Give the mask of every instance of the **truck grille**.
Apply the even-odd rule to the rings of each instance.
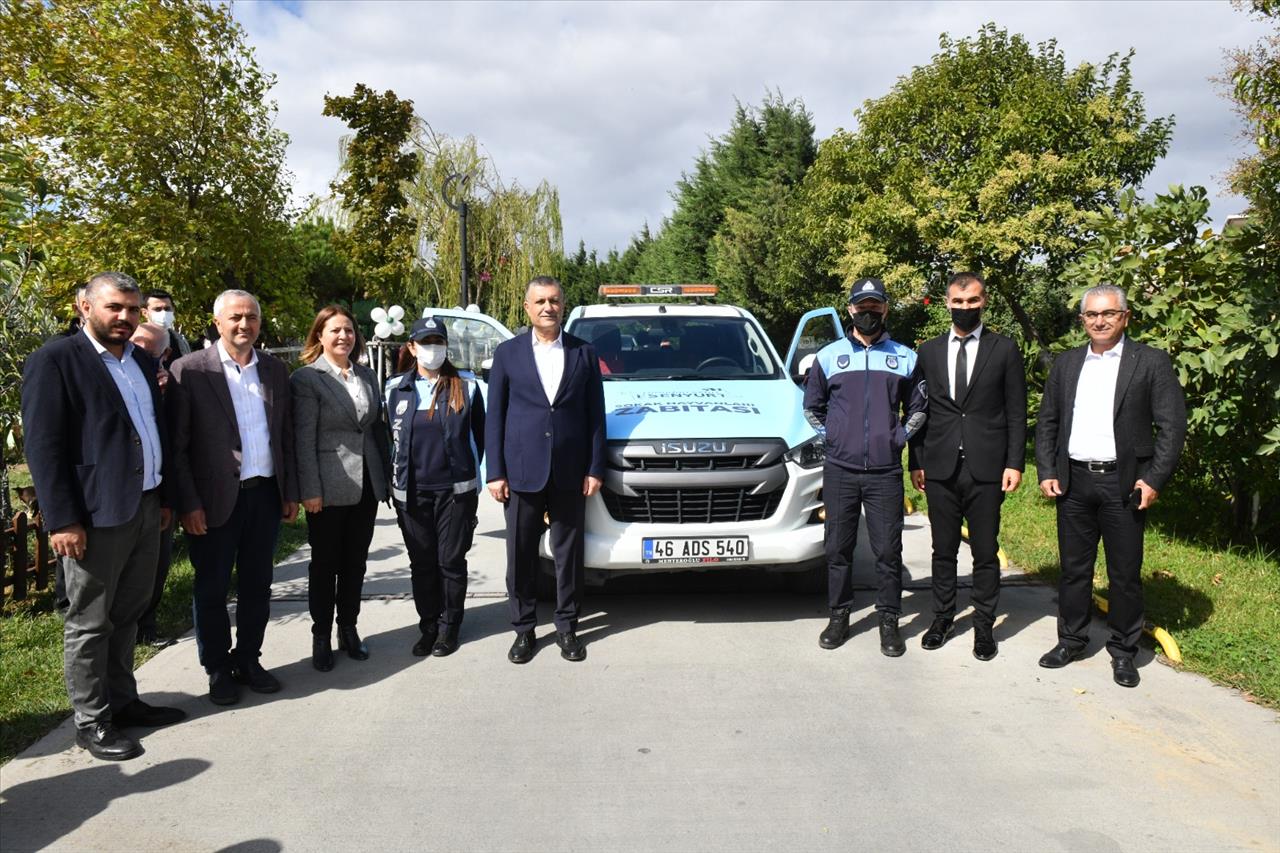
[[[707,456],[703,457],[675,457],[639,458],[632,460],[636,470],[643,471],[656,471],[661,470],[678,471],[701,470],[743,470],[751,467],[756,459],[746,456]]]
[[[601,491],[607,510],[614,519],[626,523],[718,523],[761,520],[769,517],[778,509],[785,486],[768,493],[752,495],[749,488],[680,489],[636,489],[636,497],[620,495],[606,488]]]

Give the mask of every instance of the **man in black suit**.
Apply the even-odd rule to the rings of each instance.
[[[1062,354],[1052,367],[1043,396],[1036,434],[1036,455],[1042,494],[1056,500],[1061,572],[1057,645],[1039,660],[1041,667],[1060,668],[1080,656],[1088,643],[1093,574],[1099,537],[1104,542],[1109,583],[1108,642],[1116,684],[1135,688],[1141,679],[1133,661],[1144,619],[1141,573],[1146,512],[1172,475],[1183,446],[1186,428],[1185,399],[1167,354],[1124,336],[1130,315],[1124,290],[1107,284],[1088,290],[1082,299],[1080,316],[1091,343]]]
[[[540,275],[528,284],[524,304],[532,329],[501,344],[496,350],[490,376],[486,436],[488,491],[507,508],[507,584],[512,621],[517,636],[508,656],[513,663],[522,664],[531,660],[536,644],[536,575],[539,563],[538,544],[544,530],[543,513],[550,517],[550,538],[556,570],[557,601],[555,624],[562,657],[571,661],[584,660],[586,652],[576,633],[584,571],[585,499],[598,492],[604,476],[605,420],[602,378],[594,347],[561,329],[564,306],[563,288],[555,278]]]
[[[985,283],[975,272],[960,272],[950,277],[946,300],[952,316],[952,329],[920,346],[918,366],[929,388],[929,419],[910,444],[909,461],[913,486],[927,495],[933,547],[932,574],[934,620],[922,639],[923,649],[938,649],[952,636],[956,602],[957,557],[963,520],[968,520],[970,549],[973,557],[974,657],[985,662],[995,657],[999,649],[993,631],[1000,586],[998,533],[1003,496],[1017,489],[1024,469],[1027,393],[1020,350],[1014,340],[984,328],[980,316],[987,302]]]
[[[62,558],[68,602],[64,625],[64,674],[76,724],[76,743],[101,760],[127,760],[143,753],[137,741],[119,730],[124,727],[168,725],[186,717],[180,709],[151,706],[139,699],[132,665],[138,618],[149,603],[162,528],[170,523],[169,501],[162,495],[168,443],[154,360],[128,341],[140,317],[140,291],[135,281],[122,273],[106,272],[92,277],[79,300],[84,330],[48,343],[28,358],[23,373],[22,409],[27,459],[53,550]]]

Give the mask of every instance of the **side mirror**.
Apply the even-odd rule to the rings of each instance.
[[[480,365],[479,373],[482,379],[487,383],[489,380],[489,376],[493,363],[492,356],[483,360]]]
[[[804,384],[807,378],[808,373],[816,360],[816,354],[812,353],[803,357],[799,362],[797,366],[798,372],[792,376],[793,381],[800,385]]]

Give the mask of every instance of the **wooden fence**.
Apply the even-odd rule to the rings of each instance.
[[[49,544],[48,534],[43,528],[38,514],[32,517],[23,511],[15,515],[12,526],[0,532],[0,552],[3,556],[3,574],[0,580],[0,596],[5,599],[22,600],[26,598],[33,580],[35,589],[42,590],[49,588],[54,572],[54,556]],[[30,541],[34,537],[34,556],[31,552]]]

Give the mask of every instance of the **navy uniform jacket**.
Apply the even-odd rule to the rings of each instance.
[[[904,425],[912,415],[920,414],[915,423],[923,421],[927,400],[925,381],[918,376],[916,354],[909,348],[892,340],[886,331],[871,347],[866,347],[849,335],[820,349],[806,380],[804,407],[809,416],[826,427],[826,460],[842,468],[857,471],[884,471],[901,467],[901,454],[909,439]]]
[[[107,368],[84,332],[51,340],[28,358],[23,370],[22,405],[26,456],[47,530],[54,531],[77,523],[89,527],[113,527],[129,522],[137,513],[142,496],[143,458],[141,443],[119,391]],[[157,378],[157,362],[136,345],[131,351],[148,383],[161,447],[161,501],[168,507],[169,440]]]
[[[525,332],[497,346],[489,379],[488,414],[486,421],[487,480],[506,479],[511,490],[536,493],[550,485],[563,490],[579,490],[586,475],[604,480],[605,454],[605,416],[602,377],[594,347],[569,333],[562,334],[565,364],[561,383],[553,403],[548,403],[533,357],[531,332]]]

